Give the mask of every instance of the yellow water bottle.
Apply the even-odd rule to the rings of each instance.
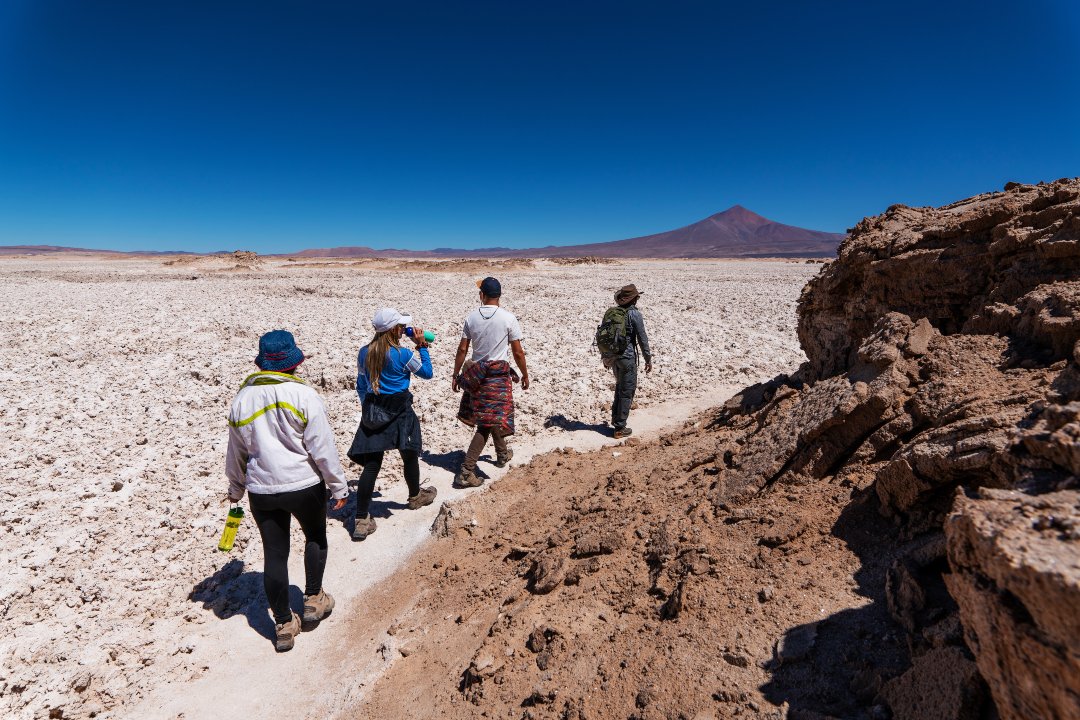
[[[232,549],[238,528],[244,516],[244,509],[238,505],[229,510],[224,529],[217,548],[221,551],[227,552]]]

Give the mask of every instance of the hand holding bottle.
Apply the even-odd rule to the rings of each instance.
[[[435,341],[435,334],[430,331],[425,331],[421,328],[417,327],[406,327],[405,334],[413,340],[418,346],[422,343],[429,343]]]

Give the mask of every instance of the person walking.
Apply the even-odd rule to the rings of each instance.
[[[504,467],[514,455],[505,440],[514,430],[512,383],[520,380],[522,390],[528,390],[530,383],[522,341],[523,337],[519,322],[514,315],[500,306],[502,292],[500,283],[495,277],[487,277],[478,282],[480,306],[466,318],[455,359],[452,380],[452,391],[464,390],[458,413],[458,418],[475,429],[464,460],[454,480],[454,488],[475,487],[484,483],[475,473],[476,464],[489,437],[493,439],[496,452],[495,467]],[[508,360],[511,354],[520,372],[520,377],[511,368]],[[465,362],[471,345],[472,349],[471,361]]]
[[[275,330],[261,336],[256,364],[260,370],[245,379],[229,410],[229,440],[226,455],[229,500],[237,504],[248,491],[251,510],[262,539],[264,554],[264,589],[275,623],[275,647],[278,652],[290,651],[301,628],[301,619],[290,607],[288,569],[291,518],[296,517],[305,537],[303,620],[304,629],[311,629],[332,611],[335,601],[322,587],[328,548],[326,525],[328,488],[336,511],[345,505],[348,487],[323,402],[316,391],[295,373],[305,357],[289,331]]]
[[[647,374],[652,371],[652,356],[642,314],[636,306],[641,294],[633,283],[621,288],[615,295],[614,299],[617,305],[627,309],[626,323],[628,332],[626,346],[622,353],[615,358],[611,367],[615,377],[615,386],[614,397],[611,408],[611,422],[613,429],[613,437],[618,439],[630,436],[633,431],[626,425],[637,387],[638,347],[645,362],[644,369]]]
[[[358,483],[356,512],[352,538],[360,542],[376,530],[376,524],[370,513],[370,504],[385,451],[397,448],[404,465],[404,476],[409,492],[407,508],[416,509],[432,504],[437,494],[436,488],[430,486],[421,488],[418,456],[422,449],[420,421],[413,408],[410,386],[411,374],[423,379],[431,379],[433,375],[431,360],[422,328],[413,328],[411,337],[416,349],[411,350],[401,346],[401,338],[413,320],[390,307],[376,311],[372,323],[376,333],[369,343],[359,351],[356,389],[362,405],[361,421],[347,456],[363,468]]]

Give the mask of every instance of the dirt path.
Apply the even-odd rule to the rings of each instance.
[[[458,490],[451,488],[451,469],[422,463],[423,482],[439,488],[439,499],[431,506],[415,511],[404,511],[405,483],[392,483],[374,504],[379,530],[362,543],[352,543],[341,521],[331,520],[329,559],[324,584],[336,598],[335,614],[313,633],[302,635],[291,652],[277,655],[272,646],[273,623],[263,608],[254,603],[246,611],[198,626],[198,633],[187,637],[180,648],[190,648],[190,661],[199,671],[187,681],[164,683],[124,716],[144,718],[199,718],[212,716],[227,706],[231,714],[248,717],[276,716],[323,718],[353,704],[387,666],[381,652],[385,627],[366,635],[363,622],[365,593],[396,571],[407,566],[417,549],[431,538],[430,528],[443,502],[451,502],[485,490]],[[718,404],[739,389],[736,385],[717,386],[708,396],[666,402],[634,411],[630,417],[637,437],[646,441],[698,412]],[[510,468],[528,463],[533,457],[560,448],[587,451],[618,443],[594,427],[573,422],[549,428],[515,448],[515,457]],[[299,601],[298,580],[303,577],[302,556],[296,546],[289,567],[295,606]],[[182,618],[158,623],[154,634],[185,633]],[[249,583],[262,582],[257,568],[235,568],[226,568],[227,578],[243,572]],[[497,481],[506,471],[482,464],[482,469]]]

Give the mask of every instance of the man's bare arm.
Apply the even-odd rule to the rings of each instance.
[[[452,377],[452,390],[456,392],[459,389],[457,379],[468,352],[470,341],[466,338],[462,338],[459,343],[455,359]]]
[[[521,379],[521,385],[523,390],[528,390],[530,381],[527,369],[525,352],[520,340],[515,340],[510,342],[511,351],[515,362],[520,371]]]

